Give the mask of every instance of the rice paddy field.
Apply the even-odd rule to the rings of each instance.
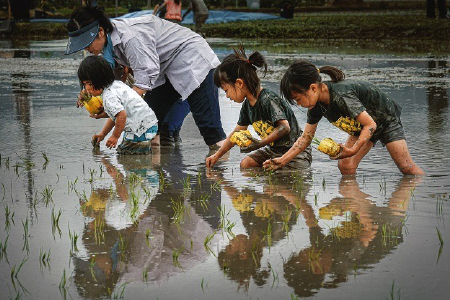
[[[384,147],[377,145],[362,162],[355,177],[341,177],[335,161],[313,148],[312,168],[305,170],[283,170],[268,174],[260,169],[240,170],[239,163],[244,156],[235,147],[210,170],[204,168],[208,151],[190,114],[186,119],[181,132],[182,142],[180,146],[155,148],[150,156],[119,156],[103,144],[94,151],[89,140],[103,127],[103,121],[89,118],[85,108],[76,108],[75,103],[79,88],[75,72],[84,55],[63,56],[66,40],[15,43],[0,40],[0,299],[359,299],[446,299],[450,293],[450,122],[449,102],[450,86],[450,57],[444,54],[407,49],[363,48],[350,41],[329,45],[318,42],[288,44],[274,40],[264,42],[255,40],[209,39],[210,43],[220,59],[231,52],[231,47],[242,41],[248,51],[259,50],[266,56],[270,71],[262,81],[263,86],[278,92],[278,83],[287,67],[298,58],[307,59],[319,66],[332,65],[341,68],[349,78],[368,80],[380,86],[403,107],[402,118],[410,151],[415,161],[427,174],[423,177],[402,176]],[[222,123],[226,132],[232,131],[238,119],[240,107],[220,93]],[[317,138],[331,137],[342,143],[347,135],[323,120],[317,131]],[[304,126],[307,112],[299,107],[293,107],[300,125]]]

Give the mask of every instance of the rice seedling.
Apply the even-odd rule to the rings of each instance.
[[[186,213],[186,208],[182,201],[174,201],[176,200],[171,199],[171,206],[174,213],[173,218],[172,216],[173,221],[173,224],[177,225],[179,231],[181,232],[180,224],[184,221],[185,211]]]
[[[93,256],[90,261],[90,265],[89,268],[92,279],[96,282],[97,282],[97,280],[95,274],[94,268],[96,263],[95,260],[95,256]]]
[[[145,198],[144,205],[151,197],[151,190],[147,187],[143,185],[142,188],[145,194]]]
[[[201,287],[203,293],[204,291],[205,285],[205,281],[203,277],[201,281]],[[207,283],[206,286],[207,288]]]
[[[126,283],[124,283],[117,288],[117,291],[116,291],[111,295],[111,299],[117,300],[115,299],[123,299],[124,297],[125,288],[128,283],[127,281]]]
[[[65,291],[67,288],[67,281],[66,272],[65,268],[64,268],[62,276],[60,281],[59,286],[60,291]]]
[[[219,212],[220,217],[220,221],[219,228],[223,229],[222,230],[222,236],[224,232],[230,237],[230,236],[233,237],[235,236],[232,231],[236,223],[237,222],[232,222],[229,220],[228,219],[228,215],[229,215],[231,211],[230,209],[227,213],[225,205],[224,205],[217,208]]]
[[[92,184],[95,180],[95,179],[94,175],[96,174],[96,170],[95,169],[91,169],[89,168],[90,179],[89,177],[88,182]]]
[[[399,235],[398,228],[392,229],[394,228],[391,228],[390,224],[387,223],[382,225],[382,242],[385,247],[388,244],[397,243],[397,239]]]
[[[71,243],[71,252],[78,252],[77,243],[78,238],[79,236],[78,234],[74,232],[72,235],[72,233],[69,226],[69,236]]]
[[[314,201],[316,208],[318,205],[318,199],[319,193],[315,193],[314,196]]]
[[[180,181],[183,186],[183,189],[186,190],[190,190],[191,188],[190,177],[189,173],[185,179],[181,179]]]
[[[395,287],[395,280],[393,280],[393,282],[391,286],[390,292],[389,293],[390,297],[389,299],[392,300],[398,299],[399,300],[401,299],[400,288],[399,288],[397,292],[397,296],[396,298]],[[387,297],[386,300],[388,300],[388,299]]]
[[[209,246],[208,246],[211,241],[214,237],[216,233],[216,231],[215,231],[211,234],[206,236],[204,242],[204,247],[206,251],[207,252],[211,253],[215,256],[214,252],[211,250]]]
[[[261,230],[264,236],[262,240],[263,242],[266,238],[267,239],[267,243],[269,247],[269,249],[272,244],[272,226],[273,228],[272,218],[268,218],[267,227],[265,231],[263,230]]]
[[[322,188],[324,192],[326,189],[326,183],[325,178],[323,178],[322,183]]]
[[[71,183],[68,179],[68,190],[70,193],[70,189],[71,190],[75,191],[76,189],[76,185],[78,181],[78,177],[76,177],[76,179],[72,182]]]
[[[30,169],[36,165],[29,159],[25,158],[24,158],[20,156],[18,156],[19,158],[22,162],[22,164],[16,163],[16,166],[19,165],[19,167],[24,167],[27,171],[32,170]]]
[[[197,201],[203,209],[205,211],[209,208],[210,204],[209,200],[210,196],[210,195],[206,193],[202,193],[198,199],[197,200]]]
[[[100,173],[99,177],[102,177],[104,170],[103,164],[102,166],[100,163],[99,168]]]
[[[299,296],[298,298],[295,294],[291,294],[291,300],[299,300]]]
[[[50,248],[47,252],[43,251],[43,249],[42,247],[40,248],[39,261],[41,268],[44,267],[50,267],[50,259],[51,253]]]
[[[27,258],[23,258],[23,259],[19,266],[18,265],[17,269],[15,264],[11,269],[10,276],[11,274],[11,280],[14,281],[14,278],[17,278],[20,271],[23,266],[29,258],[30,257],[25,257]]]
[[[133,189],[143,181],[142,177],[136,174],[131,172],[128,177],[128,179],[132,189]]]
[[[94,238],[97,245],[105,241],[104,231],[103,231],[105,223],[103,218],[95,218],[94,221]]]
[[[444,245],[444,242],[441,234],[437,226],[436,229],[438,236],[441,247],[442,246]]]
[[[151,232],[149,228],[146,230],[145,236],[146,242],[148,247],[152,246],[150,244],[150,234]]]
[[[123,260],[125,260],[126,248],[127,246],[123,239],[122,235],[121,234],[120,232],[119,234],[119,251],[121,254],[122,261]]]
[[[283,229],[286,233],[287,234],[289,230],[289,222],[291,218],[292,212],[292,211],[287,204],[286,206],[286,210],[284,214],[282,216],[282,227]]]
[[[24,242],[22,250],[26,250],[28,255],[29,251],[29,244],[28,240],[29,236],[29,228],[28,217],[27,215],[25,222],[23,220],[21,221],[23,226],[24,231],[23,238]]]
[[[0,262],[5,256],[6,261],[8,261],[7,256],[7,249],[9,236],[9,232],[4,242],[0,241]]]
[[[179,260],[179,255],[183,252],[184,248],[184,246],[183,246],[179,249],[174,249],[172,253],[173,262],[174,266],[181,268],[182,268],[180,264],[178,258]]]
[[[55,211],[53,206],[51,216],[52,228],[53,238],[55,235],[56,229],[61,237],[61,233],[62,233],[59,225],[59,221],[61,216],[61,208],[58,213],[57,215]]]
[[[6,193],[6,191],[4,183],[2,181],[3,192],[2,201],[3,203]]]
[[[14,224],[14,218],[15,212],[10,213],[12,212],[7,204],[4,206],[5,214],[5,231],[8,231],[10,228],[11,223]]]
[[[219,180],[215,182],[211,185],[211,192],[214,191],[220,191],[221,189],[221,184],[223,180]]]
[[[255,264],[257,265],[260,260],[259,250],[260,248],[261,242],[257,239],[255,239],[252,245],[251,253]]]
[[[9,171],[10,167],[10,159],[8,156],[5,161],[5,166],[8,171]]]
[[[134,191],[131,191],[131,204],[130,217],[133,222],[135,221],[138,216],[139,208],[139,198]]]
[[[444,218],[444,201],[446,201],[445,196],[444,194],[438,194],[436,197],[436,214],[442,221]]]
[[[142,279],[145,283],[146,282],[148,281],[148,271],[145,267],[144,270],[142,272]]]
[[[167,186],[171,185],[170,184],[167,180],[165,176],[163,171],[161,170],[159,174],[160,175],[159,178],[159,183],[160,191],[163,192]]]
[[[53,203],[53,197],[52,199],[53,190],[50,186],[46,186],[42,192],[41,191],[42,198],[43,196],[42,200],[45,204],[46,208],[48,206],[50,202]]]

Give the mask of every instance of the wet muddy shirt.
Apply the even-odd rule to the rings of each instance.
[[[297,120],[289,104],[275,93],[267,89],[263,89],[260,94],[255,105],[252,107],[247,99],[243,102],[240,113],[239,119],[237,123],[241,126],[247,126],[251,125],[261,138],[263,138],[270,134],[276,127],[276,122],[280,120],[287,120],[290,127],[290,132],[271,144],[270,148],[274,151],[281,153],[286,152],[294,143],[302,133],[302,131],[298,125]]]
[[[136,92],[121,81],[116,80],[111,85],[104,89],[102,96],[104,109],[108,116],[115,122],[118,113],[124,110],[126,114],[126,123],[124,129],[124,134],[130,133],[139,137],[143,134],[151,127],[157,124],[157,119],[155,114],[151,108],[147,104]]]
[[[355,119],[361,112],[365,111],[373,118],[377,125],[377,128],[373,136],[377,138],[389,122],[396,122],[400,119],[401,107],[384,92],[373,84],[365,81],[344,80],[336,83],[325,82],[329,90],[330,96],[330,104],[327,106],[319,102],[312,108],[308,110],[307,123],[311,124],[315,124],[319,122],[323,116],[335,126],[351,135],[359,135],[362,129],[362,125]]]

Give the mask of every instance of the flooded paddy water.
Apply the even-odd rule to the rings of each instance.
[[[93,151],[90,141],[91,136],[102,128],[103,121],[89,118],[86,110],[74,107],[79,87],[75,72],[83,55],[63,56],[65,41],[29,42],[19,45],[0,40],[0,273],[0,299],[27,299],[301,299],[446,299],[450,293],[450,149],[449,99],[450,89],[450,60],[448,56],[389,49],[356,49],[350,44],[338,46],[291,46],[274,42],[269,46],[253,41],[245,41],[247,50],[258,49],[267,57],[270,70],[262,85],[278,92],[278,82],[287,66],[298,58],[307,59],[318,65],[333,65],[343,69],[348,78],[369,80],[379,85],[403,106],[402,118],[410,150],[415,161],[428,174],[421,178],[402,176],[384,148],[378,144],[361,163],[357,176],[348,178],[340,176],[336,163],[314,149],[312,169],[299,172],[285,170],[269,175],[259,170],[241,171],[238,164],[244,156],[235,148],[211,170],[206,170],[204,162],[208,152],[191,116],[186,119],[181,132],[183,143],[177,148],[162,148],[147,156],[118,156],[102,144],[99,151]],[[220,99],[223,126],[228,133],[236,124],[240,107],[221,94]],[[344,142],[346,135],[325,122],[320,122],[317,138],[331,137]],[[209,41],[221,59],[236,41],[214,39]],[[301,108],[294,108],[300,126],[304,127],[306,112]]]

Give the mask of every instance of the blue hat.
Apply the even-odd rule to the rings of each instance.
[[[99,30],[99,21],[97,20],[88,25],[75,31],[70,32],[68,33],[69,37],[69,41],[67,45],[65,54],[71,54],[84,49],[90,45],[94,40],[98,34]]]

